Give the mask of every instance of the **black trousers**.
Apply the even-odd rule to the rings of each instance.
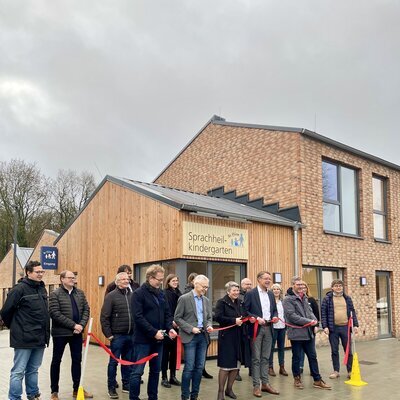
[[[171,376],[175,376],[176,372],[176,360],[177,342],[176,340],[172,340],[168,338],[164,338],[163,344],[164,342],[161,368],[162,372],[162,379],[167,378],[168,364],[170,370]]]

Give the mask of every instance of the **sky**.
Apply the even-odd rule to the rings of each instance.
[[[298,127],[314,130],[323,135],[400,165],[400,50],[400,2],[385,0],[301,0],[167,0],[56,0],[0,0],[0,162],[17,158],[36,163],[45,175],[54,177],[59,169],[72,169],[78,172],[89,171],[100,181],[106,174],[151,182],[195,135],[215,113],[232,122]]]

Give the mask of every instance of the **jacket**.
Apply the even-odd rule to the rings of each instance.
[[[131,302],[132,292],[128,289],[121,289],[117,287],[105,297],[100,316],[101,327],[104,335],[108,338],[117,334],[132,334],[133,330],[133,323],[131,309]]]
[[[134,324],[134,334],[133,343],[153,343],[157,341],[154,337],[158,330],[165,330],[168,332],[172,327],[172,316],[170,312],[169,307],[162,290],[154,291],[147,282],[146,282],[132,294],[131,308]]]
[[[327,328],[331,331],[333,331],[335,326],[334,321],[334,311],[333,294],[330,290],[326,295],[322,302],[321,309],[321,315],[322,327],[323,329]],[[357,327],[359,326],[357,317],[351,297],[343,293],[343,296],[346,302],[347,314],[347,318],[349,319],[352,312],[353,318],[353,325]]]
[[[2,318],[5,324],[10,330],[10,346],[14,348],[28,349],[44,347],[49,344],[50,332],[50,318],[48,310],[47,292],[44,283],[31,280],[26,277],[10,291],[1,312]]]
[[[52,321],[52,326],[51,333],[53,337],[73,336],[74,327],[77,323],[84,328],[88,322],[90,314],[90,309],[84,293],[82,290],[75,287],[72,290],[71,295],[75,300],[79,314],[79,322],[73,321],[73,313],[70,296],[68,290],[61,286],[50,294],[49,299],[49,310]]]
[[[307,297],[305,294],[302,299],[293,292],[290,292],[283,300],[283,304],[286,322],[293,325],[299,326],[303,326],[312,321],[317,319],[313,313]],[[300,329],[296,328],[287,327],[287,335],[289,340],[304,341],[311,340],[314,336],[314,327],[309,327]]]

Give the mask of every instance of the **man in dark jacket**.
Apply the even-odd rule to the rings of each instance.
[[[122,272],[126,272],[128,275],[129,280],[128,289],[131,292],[135,291],[140,285],[132,279],[133,274],[132,272],[132,268],[128,265],[122,265],[118,267],[117,274],[121,273]],[[107,287],[105,292],[105,296],[106,296],[116,288],[116,284],[113,280]]]
[[[331,352],[333,368],[333,372],[329,377],[333,379],[340,377],[339,346],[339,340],[341,341],[344,351],[346,351],[347,343],[349,339],[348,334],[348,322],[351,315],[353,319],[353,326],[354,333],[358,333],[358,322],[357,317],[351,297],[345,294],[343,288],[344,288],[342,280],[333,280],[331,284],[332,291],[328,292],[322,302],[321,309],[322,327],[327,335],[329,334],[329,340],[331,348]],[[347,369],[349,376],[351,372],[353,357],[350,345],[350,351],[347,364]]]
[[[133,292],[132,299],[132,312],[134,323],[134,360],[136,361],[154,353],[158,353],[158,356],[153,358],[149,361],[149,376],[147,390],[148,396],[148,400],[158,400],[158,386],[163,348],[163,343],[164,335],[168,334],[171,339],[175,338],[177,335],[172,326],[172,316],[169,309],[168,304],[160,287],[164,279],[164,268],[159,265],[151,265],[146,272],[146,281],[140,288]],[[130,386],[129,390],[130,400],[139,400],[141,377],[144,371],[145,363],[132,366],[132,372],[130,378]]]
[[[116,275],[115,282],[116,288],[105,297],[100,317],[102,332],[110,342],[110,349],[115,356],[124,360],[131,361],[132,357],[132,346],[133,320],[131,312],[131,300],[132,292],[128,289],[129,283],[129,275],[125,272],[121,272]],[[117,384],[116,377],[118,363],[111,356],[108,365],[107,375],[108,379],[108,394],[111,399],[118,399],[119,397],[116,391]],[[122,392],[129,393],[129,379],[132,367],[131,366],[121,365],[122,387]]]
[[[286,322],[297,327],[288,326],[287,335],[291,342],[292,350],[292,371],[294,378],[294,386],[299,389],[304,389],[301,379],[300,364],[301,350],[303,350],[309,361],[310,371],[314,381],[313,387],[321,389],[331,389],[331,386],[327,385],[322,379],[319,370],[315,345],[315,339],[314,332],[316,334],[318,322],[309,305],[307,297],[304,292],[304,283],[300,277],[292,277],[292,291],[288,290],[287,295],[283,300],[283,304]]]
[[[269,384],[269,378],[268,374],[269,360],[272,344],[272,324],[278,321],[277,316],[278,316],[276,303],[274,295],[269,289],[271,282],[271,274],[266,271],[260,271],[257,275],[257,286],[253,289],[247,292],[244,299],[244,306],[249,316],[258,321],[258,329],[255,335],[256,337],[252,344],[252,364],[253,394],[256,397],[262,397],[261,391],[277,395],[280,393]],[[257,329],[253,325],[250,330]]]
[[[25,382],[26,392],[28,400],[40,399],[40,394],[38,384],[38,370],[41,365],[45,347],[49,344],[50,330],[50,319],[48,311],[47,293],[42,279],[45,272],[38,261],[31,261],[25,266],[26,277],[11,290],[1,311],[2,318],[5,324],[10,330],[10,346],[14,348],[14,364],[11,372],[8,399],[13,400],[20,400],[22,395],[22,381],[25,377]]]
[[[76,279],[75,274],[71,271],[62,271],[60,274],[61,287],[52,292],[49,297],[49,310],[52,321],[53,355],[50,369],[51,391],[51,400],[58,400],[60,369],[62,358],[66,345],[69,344],[72,361],[71,370],[73,385],[73,397],[77,396],[80,380],[82,355],[83,331],[89,319],[90,309],[84,293],[82,290],[75,287]],[[93,395],[85,391],[85,398],[92,398]]]

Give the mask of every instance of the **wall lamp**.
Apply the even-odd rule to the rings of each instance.
[[[105,277],[103,276],[98,276],[98,285],[100,286],[104,286],[105,282]]]
[[[365,277],[360,277],[360,286],[366,286],[367,284],[367,278]]]
[[[273,283],[276,283],[281,284],[282,282],[282,274],[280,273],[275,273],[274,271],[273,276]]]

